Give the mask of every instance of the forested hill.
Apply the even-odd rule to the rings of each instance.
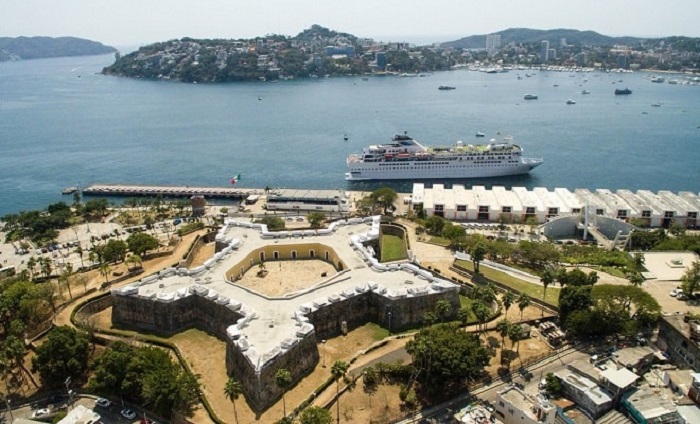
[[[602,35],[593,31],[583,31],[571,29],[563,29],[543,30],[523,28],[510,28],[493,34],[501,35],[501,45],[506,45],[510,43],[520,44],[527,43],[539,43],[543,40],[547,40],[558,43],[560,40],[565,39],[567,44],[578,44],[596,46],[611,46],[614,44],[636,44],[644,39],[629,37],[613,37]],[[484,48],[486,43],[486,35],[472,35],[474,36],[465,37],[458,40],[442,43],[442,47],[450,47],[468,49]]]
[[[18,37],[14,38],[8,37],[0,37],[0,61],[30,59],[72,56],[86,56],[113,53],[117,51],[114,47],[106,46],[99,42],[73,37]]]

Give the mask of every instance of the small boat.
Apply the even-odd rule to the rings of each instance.
[[[577,103],[574,100],[570,99],[569,98],[566,102],[567,105],[573,105]]]
[[[485,137],[485,134],[483,132],[479,131],[477,131],[475,135],[477,137]]]
[[[525,94],[523,98],[526,100],[534,100],[538,99],[538,96],[534,94]]]
[[[62,190],[62,194],[67,195],[72,194],[78,191],[80,187],[76,186],[70,186],[68,187],[67,187]]]
[[[590,94],[590,91],[583,89],[585,90],[582,90],[581,94],[588,95],[586,94]]]
[[[652,107],[660,107],[661,105],[662,104],[658,102],[656,103],[651,104]]]
[[[624,89],[615,89],[614,94],[617,95],[627,95],[632,94],[632,91],[630,89],[626,88]]]
[[[437,88],[440,90],[453,90],[457,87],[451,86],[446,86],[442,85]]]
[[[347,141],[349,137],[348,136],[347,134],[344,134],[344,137],[343,137],[345,141]]]

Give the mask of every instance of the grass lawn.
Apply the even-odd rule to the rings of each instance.
[[[388,330],[382,327],[377,324],[371,322],[364,325],[365,329],[370,333],[372,340],[376,341],[380,341],[388,337],[390,334]]]
[[[432,244],[441,245],[439,246],[448,247],[450,244],[450,240],[446,238],[438,236],[431,236],[428,242]]]
[[[544,287],[540,285],[534,284],[517,278],[506,273],[483,266],[480,266],[480,272],[487,278],[496,281],[518,291],[524,292],[529,296],[533,298],[542,299],[544,292]],[[546,295],[546,302],[553,305],[558,305],[558,301],[560,289],[559,287],[552,287],[551,285],[547,288]],[[469,270],[473,270],[473,263],[470,261],[456,260],[455,264],[461,267]]]
[[[406,259],[407,257],[406,251],[404,249],[403,239],[397,236],[392,235],[388,234],[382,234],[381,241],[381,262],[390,262],[398,260]]]

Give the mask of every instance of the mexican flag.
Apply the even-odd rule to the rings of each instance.
[[[230,179],[231,184],[234,185],[241,179],[241,175],[240,173]]]

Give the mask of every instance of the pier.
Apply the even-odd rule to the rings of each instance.
[[[157,196],[166,197],[188,197],[199,195],[210,198],[244,199],[251,195],[259,195],[265,193],[265,190],[257,188],[213,187],[181,186],[157,186],[135,185],[111,184],[94,184],[81,190],[83,195],[98,196],[148,197],[153,197]]]

